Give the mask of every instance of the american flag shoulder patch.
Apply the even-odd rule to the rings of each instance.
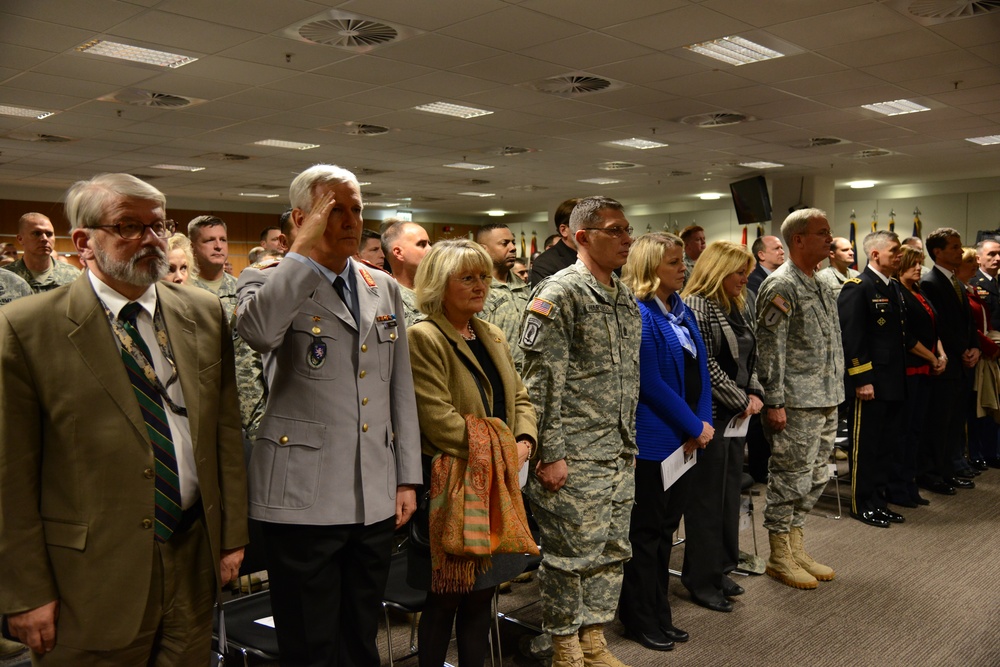
[[[546,317],[550,317],[556,305],[549,301],[536,297],[531,302],[528,307],[528,311],[542,315]]]

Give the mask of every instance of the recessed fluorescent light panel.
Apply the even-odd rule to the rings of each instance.
[[[451,168],[479,171],[479,170],[492,169],[493,165],[488,165],[464,162],[458,162],[454,163],[443,165],[443,166]]]
[[[925,111],[930,110],[929,108],[908,100],[901,99],[897,100],[870,104],[862,105],[863,108],[882,114],[889,116],[900,115]]]
[[[991,135],[987,136],[984,136],[964,139],[967,141],[981,145],[986,146],[1000,144],[1000,135]]]
[[[864,189],[871,188],[875,186],[875,181],[869,180],[860,180],[858,181],[849,182],[848,185],[853,189]]]
[[[668,144],[637,138],[631,138],[629,139],[619,140],[608,142],[608,143],[620,146],[644,150],[656,148],[667,147]]]
[[[470,192],[461,192],[457,194],[464,196],[479,197],[486,198],[495,196],[495,193]]]
[[[719,39],[690,45],[685,47],[692,51],[723,62],[737,66],[758,62],[781,57],[785,54],[737,36],[728,36]]]
[[[615,184],[623,181],[607,178],[593,178],[591,179],[580,179],[579,182],[590,183],[600,185],[606,185]]]
[[[256,145],[302,150],[306,150],[320,147],[316,144],[313,144],[289,141],[270,139],[253,142]]]
[[[721,199],[722,195],[718,193],[702,193],[697,196],[702,200],[717,200]]]
[[[487,215],[491,217],[502,217],[505,215],[505,211],[501,210],[489,210],[491,211],[487,211]]]
[[[783,167],[784,164],[765,161],[754,161],[752,162],[741,162],[737,164],[742,167],[754,169],[763,169]]]
[[[157,169],[190,172],[198,172],[204,170],[204,167],[197,167],[181,165],[165,164],[151,165],[151,168]]]
[[[168,68],[176,68],[197,61],[198,58],[103,40],[95,39],[77,47],[76,51],[93,55],[97,55]]]
[[[414,107],[417,110],[456,117],[466,119],[492,114],[494,112],[486,110],[443,102],[436,102],[428,104]]]
[[[280,196],[279,194],[255,193],[246,193],[242,192],[238,195],[243,197],[262,198],[276,198]]]
[[[46,111],[7,105],[0,105],[0,115],[40,119],[43,119],[53,115],[58,112]]]

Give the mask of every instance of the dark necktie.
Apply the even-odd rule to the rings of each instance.
[[[182,511],[177,460],[162,400],[157,390],[147,379],[143,370],[126,348],[121,353],[144,419],[153,450],[155,467],[155,539],[161,543],[169,540],[181,519]],[[133,302],[123,307],[119,314],[119,319],[125,331],[152,367],[150,351],[137,328],[137,316],[141,306]]]
[[[333,286],[340,298],[344,303],[352,317],[357,323],[357,319],[354,314],[352,303],[346,291],[346,282],[342,276],[337,276],[333,284]]]
[[[952,285],[958,298],[960,302],[965,302],[966,298],[964,294],[964,291],[956,277],[953,275],[951,278]]]

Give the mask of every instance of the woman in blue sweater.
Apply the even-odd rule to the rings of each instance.
[[[684,283],[683,242],[673,234],[655,232],[639,237],[631,248],[622,279],[635,293],[642,316],[642,338],[640,352],[640,391],[636,422],[637,458],[635,476],[636,490],[629,535],[634,556],[626,564],[618,613],[628,636],[649,649],[665,651],[688,639],[687,633],[673,626],[668,597],[669,561],[672,541],[686,503],[686,474],[664,491],[660,463],[681,446],[688,454],[710,442],[713,436],[711,383],[708,374],[706,349],[695,320],[678,295]]]

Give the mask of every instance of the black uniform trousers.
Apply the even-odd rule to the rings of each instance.
[[[929,375],[917,374],[906,376],[907,399],[903,411],[902,422],[895,441],[895,448],[893,452],[887,489],[887,498],[889,502],[900,501],[907,502],[916,500],[919,494],[915,479],[919,470],[919,460],[922,440],[927,427],[931,386],[932,381]]]
[[[922,441],[920,474],[920,480],[926,482],[938,482],[954,476],[953,461],[956,449],[960,444],[964,444],[969,390],[968,383],[964,377],[949,378],[943,377],[931,377],[931,411],[927,418],[927,424]],[[948,358],[948,364],[961,363],[961,359]]]
[[[376,643],[381,607],[388,574],[395,519],[391,518],[366,526],[361,524],[322,526],[262,522],[268,560],[268,574],[272,583],[271,599],[282,667],[378,667],[381,662]]]
[[[885,500],[880,496],[887,486],[894,453],[903,424],[905,402],[874,399],[865,401],[855,397],[850,404],[849,421],[852,494],[852,512],[857,513],[886,507]]]

